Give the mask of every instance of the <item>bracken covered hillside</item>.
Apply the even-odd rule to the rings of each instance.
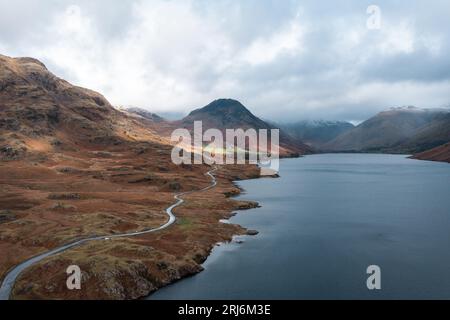
[[[11,58],[0,55],[0,282],[9,269],[29,258],[64,244],[95,235],[104,236],[145,230],[158,227],[167,222],[166,208],[172,204],[176,193],[201,189],[210,183],[210,178],[204,175],[211,168],[205,165],[191,166],[176,166],[171,161],[172,146],[158,132],[160,125],[151,119],[136,116],[114,109],[103,96],[93,91],[75,86],[55,76],[39,61],[29,58]],[[186,204],[174,211],[178,219],[174,225],[163,231],[136,237],[93,242],[46,259],[26,270],[19,278],[13,290],[13,298],[78,299],[82,298],[123,299],[138,298],[185,276],[201,271],[201,264],[217,242],[230,240],[234,234],[242,234],[246,230],[236,225],[218,223],[221,219],[229,217],[234,209],[253,207],[253,203],[233,201],[229,196],[240,192],[230,181],[237,178],[258,177],[260,172],[254,167],[231,167],[218,170],[218,186],[206,192],[186,196]],[[70,291],[66,288],[66,267],[77,264],[83,272],[82,290]]]

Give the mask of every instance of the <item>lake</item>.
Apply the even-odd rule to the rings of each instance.
[[[259,236],[239,238],[245,242],[236,241],[216,247],[204,265],[206,271],[159,290],[149,299],[450,299],[450,164],[413,160],[397,155],[345,154],[324,154],[281,160],[280,179],[258,179],[237,183],[247,191],[238,198],[258,201],[263,207],[241,212],[229,221],[260,232]],[[381,267],[381,290],[367,290],[367,268],[370,264]]]

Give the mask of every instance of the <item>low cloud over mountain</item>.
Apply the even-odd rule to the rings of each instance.
[[[450,78],[450,28],[448,16],[450,5],[449,1],[434,1],[432,6],[423,1],[396,2],[384,0],[376,1],[382,13],[381,30],[369,30],[366,26],[368,1],[350,0],[334,6],[326,2],[257,0],[241,1],[187,1],[139,0],[114,2],[106,1],[69,0],[40,2],[0,0],[0,52],[10,56],[32,56],[40,59],[52,70],[73,83],[96,90],[107,96],[114,105],[152,106],[152,112],[181,112],[186,114],[196,106],[203,105],[219,97],[236,97],[262,118],[285,122],[294,115],[298,119],[364,120],[389,106],[412,105],[419,107],[449,106]]]

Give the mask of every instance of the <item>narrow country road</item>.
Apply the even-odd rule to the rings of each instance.
[[[168,221],[162,226],[152,229],[130,233],[118,234],[106,236],[100,236],[82,239],[59,247],[32,258],[18,265],[9,271],[10,272],[6,275],[0,288],[0,300],[8,300],[17,278],[23,271],[32,265],[41,261],[46,258],[63,252],[69,249],[80,246],[88,242],[94,241],[114,239],[116,238],[133,237],[159,231],[168,228],[177,220],[172,210],[181,205],[186,201],[180,197],[197,192],[203,192],[214,188],[217,184],[217,180],[213,174],[218,169],[216,167],[206,173],[211,179],[211,184],[208,186],[200,190],[181,193],[174,196],[176,202],[165,210],[166,213],[169,217]]]

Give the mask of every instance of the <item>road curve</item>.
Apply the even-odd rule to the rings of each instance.
[[[176,202],[165,210],[165,211],[169,218],[166,223],[159,227],[152,229],[130,233],[119,234],[104,236],[98,236],[82,239],[62,246],[49,251],[25,261],[11,269],[4,279],[0,288],[0,300],[8,300],[16,280],[23,271],[32,265],[46,258],[63,252],[69,249],[80,246],[88,242],[94,241],[105,240],[128,237],[133,237],[160,231],[169,227],[177,220],[172,210],[181,205],[186,201],[180,197],[193,193],[206,191],[213,188],[217,185],[217,181],[213,173],[218,169],[216,167],[206,173],[211,179],[211,184],[208,186],[200,190],[181,193],[174,196]]]

